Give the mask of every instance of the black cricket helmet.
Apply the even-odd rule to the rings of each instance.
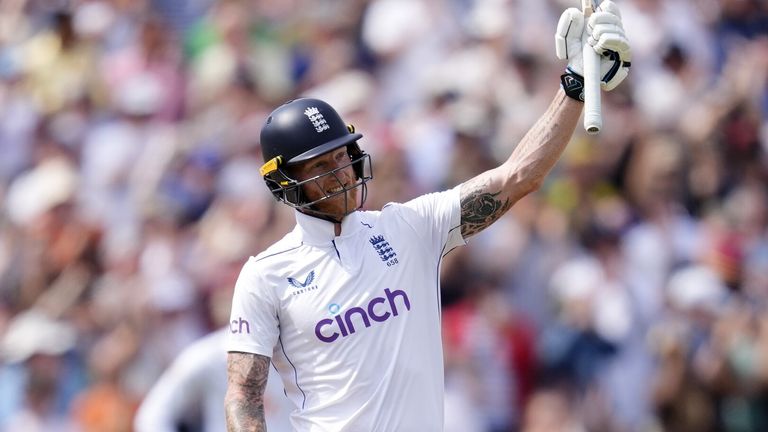
[[[361,150],[357,142],[363,135],[355,132],[354,126],[345,124],[339,114],[327,103],[318,99],[308,98],[301,98],[286,102],[270,114],[260,132],[260,142],[264,163],[261,169],[261,173],[269,189],[276,199],[293,207],[322,218],[333,218],[339,216],[325,213],[317,209],[315,205],[324,200],[343,194],[347,197],[346,193],[360,187],[362,191],[362,196],[358,207],[350,210],[345,203],[346,215],[362,207],[367,197],[367,182],[373,178],[370,156]],[[350,163],[314,177],[300,181],[292,176],[289,169],[292,166],[337,149],[345,145]],[[324,196],[309,202],[301,187],[312,182],[318,182],[327,176],[333,176],[343,189],[332,193],[326,192]],[[337,173],[351,165],[357,180],[353,185],[344,185]]]

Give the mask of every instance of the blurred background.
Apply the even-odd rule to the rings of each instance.
[[[136,413],[154,386],[174,396],[156,398],[147,412],[171,413],[185,396],[186,413],[168,421],[176,431],[224,430],[203,426],[222,411],[223,354],[192,354],[178,366],[199,362],[213,383],[198,389],[160,379],[182,350],[227,324],[233,283],[244,261],[278,239],[294,225],[292,210],[275,202],[261,181],[258,131],[269,110],[298,94],[325,98],[365,135],[360,145],[373,156],[374,174],[367,209],[453,186],[503,161],[552,99],[565,64],[555,59],[553,35],[560,12],[577,0],[1,0],[0,15],[0,431],[98,431],[163,430],[158,426],[141,426]],[[595,138],[578,129],[562,159],[540,190],[518,203],[503,219],[446,258],[443,275],[443,317],[446,372],[446,432],[540,431],[759,432],[768,431],[768,2],[761,0],[618,0],[634,53],[630,79],[604,98],[604,131]],[[288,431],[279,388],[266,395],[274,432]]]

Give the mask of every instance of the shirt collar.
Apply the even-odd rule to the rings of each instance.
[[[295,211],[297,226],[302,238],[302,242],[309,244],[324,244],[333,241],[336,237],[333,223],[329,221],[308,215],[299,211]],[[344,217],[342,221],[341,237],[345,237],[350,235],[360,229],[360,213],[356,211]]]

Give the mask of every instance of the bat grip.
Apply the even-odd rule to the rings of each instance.
[[[583,53],[584,69],[584,99],[585,103],[584,122],[584,127],[587,132],[591,134],[595,134],[599,133],[602,127],[601,99],[600,88],[600,60],[599,56],[589,44],[585,44]]]
[[[600,77],[600,57],[588,42],[583,45],[584,94],[585,109],[584,116],[584,128],[588,134],[598,134],[602,128],[601,98]],[[585,26],[587,22],[593,11],[593,7],[592,0],[582,0],[582,6],[585,18]]]

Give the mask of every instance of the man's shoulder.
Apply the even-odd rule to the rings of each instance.
[[[277,241],[255,256],[251,257],[250,262],[262,265],[270,265],[273,261],[278,261],[280,257],[284,257],[289,256],[297,251],[302,244],[295,234],[294,232],[289,232],[284,237]]]
[[[390,225],[393,223],[398,223],[402,218],[402,212],[405,207],[403,203],[399,202],[389,202],[382,207],[381,210],[367,210],[358,212],[360,224],[365,227],[371,228],[380,227],[383,225]]]
[[[425,193],[403,202],[390,202],[384,205],[381,211],[383,216],[398,215],[402,217],[416,217],[423,212],[425,208],[432,208],[441,206],[458,200],[458,190],[455,188],[446,190]]]
[[[419,218],[418,212],[403,202],[388,202],[378,211],[370,211],[362,212],[360,219],[362,224],[375,234],[385,234],[409,237],[413,235],[412,229],[414,225],[413,221]]]
[[[457,186],[449,189],[427,192],[413,197],[407,200],[396,202],[389,202],[383,206],[382,211],[386,211],[388,209],[395,209],[412,208],[422,204],[450,201],[457,199],[459,195],[460,188]]]

